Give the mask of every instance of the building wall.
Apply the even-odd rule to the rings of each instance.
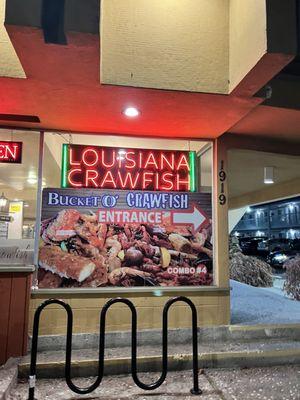
[[[229,21],[229,0],[121,0],[103,0],[101,6],[100,36],[101,40],[101,83],[154,88],[219,93],[228,93]]]
[[[135,305],[137,309],[138,319],[138,329],[157,329],[161,327],[162,321],[162,310],[164,305],[169,298],[181,294],[190,298],[196,306],[198,313],[198,322],[199,326],[207,326],[228,324],[230,320],[230,304],[229,289],[219,290],[210,288],[209,291],[200,289],[196,292],[184,293],[176,292],[168,296],[156,297],[145,294],[138,294],[124,295],[123,297],[129,298]],[[89,295],[73,294],[59,294],[59,297],[68,303],[72,307],[74,315],[74,333],[90,333],[99,332],[99,317],[101,309],[107,300],[118,295],[108,295],[98,293]],[[40,330],[40,335],[66,334],[66,313],[63,308],[57,305],[51,305],[44,310],[41,317]],[[110,310],[107,315],[107,319],[106,330],[111,331],[130,330],[131,324],[131,318],[130,311],[127,306],[115,304]],[[187,306],[183,303],[179,303],[172,306],[169,316],[169,326],[173,328],[191,327],[191,314]],[[29,329],[29,334],[32,333],[33,318],[35,310],[40,303],[50,297],[46,295],[33,295],[30,304]]]
[[[22,78],[26,78],[26,76],[18,57],[7,32],[4,24],[5,16],[6,1],[2,0],[0,2],[0,76],[3,77]]]
[[[260,0],[147,0],[102,0],[101,7],[100,37],[101,41],[101,71],[100,75],[101,83],[141,87],[213,93],[227,94],[233,90],[261,59],[267,52],[267,29],[266,0]]]
[[[230,16],[229,20],[230,25],[229,36],[229,92],[231,92],[257,63],[267,51],[266,18],[266,0],[230,0]]]
[[[282,199],[291,198],[300,195],[300,178],[295,179],[278,183],[279,184],[265,185],[262,189],[255,191],[249,192],[236,197],[229,197],[229,208],[232,209],[259,204],[268,203],[274,201],[274,199]]]
[[[300,238],[300,198],[296,197],[288,200],[284,200],[256,206],[249,209],[235,227],[233,232],[237,232],[241,235],[246,236],[264,236],[290,238]]]

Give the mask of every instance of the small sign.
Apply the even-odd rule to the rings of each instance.
[[[22,142],[4,141],[0,141],[0,163],[21,163],[22,161]]]
[[[17,244],[16,246],[12,246],[8,245],[9,246],[0,246],[0,265],[8,265],[21,264],[25,265],[32,264],[33,262],[33,250],[28,247],[24,248],[20,248]],[[8,241],[6,242],[10,242],[12,241]]]
[[[136,190],[141,190],[193,192],[196,190],[195,151],[151,150],[107,147],[64,144],[62,154],[62,177],[61,186],[64,188],[84,188]]]
[[[11,204],[10,202],[9,208],[9,212],[12,213],[18,213],[22,211],[22,203],[20,202],[12,202]]]
[[[12,221],[12,217],[11,216],[1,215],[0,216],[0,222],[10,222]]]

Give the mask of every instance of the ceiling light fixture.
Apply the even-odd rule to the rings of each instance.
[[[128,117],[131,118],[132,118],[136,117],[140,115],[140,111],[135,107],[128,107],[124,109],[123,114]]]
[[[264,167],[264,183],[267,184],[273,184],[274,182],[274,167]]]

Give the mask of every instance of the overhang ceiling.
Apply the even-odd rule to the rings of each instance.
[[[285,140],[291,142],[300,143],[300,111],[292,109],[273,107],[261,105],[252,111],[234,126],[230,130],[230,132],[242,135],[248,135],[255,137],[260,136],[269,139]]]
[[[6,28],[10,39],[6,47],[12,45],[22,67],[18,77],[26,75],[27,79],[12,79],[13,75],[0,78],[0,126],[5,126],[73,132],[108,133],[142,136],[190,138],[216,138],[234,126],[261,103],[262,99],[252,97],[255,92],[268,81],[293,58],[293,46],[282,46],[274,50],[274,54],[266,54],[265,36],[260,36],[259,46],[254,46],[258,41],[256,34],[265,31],[266,22],[262,7],[266,0],[244,1],[242,9],[240,0],[216,0],[212,1],[200,0],[169,1],[163,2],[156,0],[152,2],[152,12],[168,6],[171,11],[174,3],[179,11],[184,4],[185,8],[185,26],[192,20],[195,31],[199,28],[193,13],[205,4],[208,10],[222,11],[226,21],[234,21],[233,26],[224,28],[225,35],[237,50],[230,55],[225,44],[214,40],[207,40],[207,50],[214,49],[215,54],[204,60],[191,57],[194,47],[193,32],[187,31],[180,45],[180,57],[176,59],[177,67],[172,79],[173,85],[167,87],[162,85],[161,78],[167,83],[168,74],[155,73],[158,84],[152,84],[150,88],[127,87],[101,83],[100,68],[100,39],[95,27],[98,23],[100,9],[98,0],[66,0],[64,25],[67,45],[44,43],[45,30],[41,29],[40,13],[42,0],[7,0]],[[237,81],[231,77],[233,87],[240,83],[237,88],[242,84],[243,91],[237,89],[230,95],[198,93],[197,91],[217,91],[220,81],[228,80],[228,62],[234,66],[239,77]],[[179,24],[180,12],[178,18],[168,22],[165,33],[171,44],[177,40],[171,35],[183,35],[184,29]],[[127,119],[121,112],[130,104],[140,108],[141,114],[137,119]],[[223,26],[210,28],[214,16],[210,14],[210,22],[202,35],[204,39],[219,34]],[[163,48],[157,47],[148,52],[149,58],[156,49],[156,63],[164,63],[168,57]],[[197,69],[204,61],[209,63],[208,76],[211,81],[211,90],[206,90],[202,84],[207,84],[205,73]],[[187,78],[195,81],[197,85],[184,87],[176,84],[176,73],[179,81]],[[253,24],[255,6],[260,8],[258,29],[248,30]],[[137,4],[135,0],[110,0],[106,5]],[[196,69],[192,75],[187,69],[180,70],[177,65],[182,63],[194,65]],[[32,120],[39,118],[40,123],[21,120],[17,115],[30,116]],[[0,58],[0,71],[3,64],[7,66],[10,59],[5,56]],[[16,115],[15,120],[1,119],[1,114]],[[138,55],[133,54],[131,61],[139,66]],[[112,20],[114,30],[125,27]],[[141,25],[145,23],[143,15],[135,20]],[[148,7],[150,2],[144,0],[138,3]],[[128,65],[122,64],[118,66],[125,71]],[[246,65],[239,65],[240,60],[247,60]],[[283,16],[281,23],[287,23],[288,19]],[[277,0],[272,0],[272,4],[283,4]],[[218,57],[226,51],[226,59]],[[168,88],[174,90],[157,90],[153,88]],[[147,30],[148,36],[151,41],[151,30]],[[271,24],[269,18],[267,26],[269,32]],[[231,7],[224,11],[224,4]],[[130,20],[124,20],[124,25],[129,24]],[[117,48],[117,41],[110,44]],[[117,20],[120,16],[115,12],[114,16]],[[54,2],[44,0],[48,5]],[[106,83],[120,83],[115,80]],[[106,42],[106,51],[110,42]],[[101,25],[105,17],[103,13]],[[290,36],[286,39],[290,44]]]
[[[259,191],[272,186],[264,184],[264,167],[270,166],[274,167],[274,185],[282,184],[285,182],[292,181],[300,177],[300,157],[269,153],[256,151],[242,150],[229,150],[229,157],[228,170],[229,198],[235,198],[250,193]]]
[[[172,137],[194,137],[213,138],[218,136],[228,129],[262,101],[257,98],[245,98],[184,92],[162,91],[105,85],[99,85],[99,36],[80,33],[68,33],[68,46],[45,44],[41,30],[36,28],[8,26],[8,31],[17,53],[29,79],[23,81],[0,78],[1,93],[0,98],[0,108],[2,113],[38,115],[42,124],[27,123],[26,127],[41,127],[51,130],[59,130],[89,132],[108,132],[112,133]],[[136,105],[141,111],[141,117],[131,121],[121,113],[127,105]],[[6,121],[6,125],[25,125]]]

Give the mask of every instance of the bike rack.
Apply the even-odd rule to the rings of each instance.
[[[67,313],[66,357],[65,362],[65,377],[68,387],[74,392],[78,394],[87,394],[93,392],[101,383],[104,373],[105,334],[106,313],[114,303],[122,303],[128,306],[131,311],[132,316],[131,329],[131,373],[134,383],[143,390],[152,390],[156,389],[162,385],[166,378],[168,370],[168,313],[171,306],[177,302],[184,302],[189,306],[192,312],[192,337],[193,359],[193,387],[190,392],[195,395],[201,395],[203,391],[199,388],[198,375],[198,348],[197,325],[197,311],[193,302],[185,296],[178,296],[167,301],[163,309],[162,332],[162,372],[160,378],[155,382],[148,385],[140,381],[138,377],[137,366],[137,312],[135,306],[130,300],[123,298],[117,298],[109,300],[101,310],[100,319],[99,352],[98,374],[94,383],[86,388],[81,388],[77,386],[72,382],[71,375],[72,338],[73,326],[73,313],[70,305],[58,299],[50,299],[40,304],[35,313],[34,317],[29,382],[29,393],[28,400],[34,400],[36,380],[36,368],[38,341],[38,335],[41,312],[50,304],[57,304],[63,307]]]

